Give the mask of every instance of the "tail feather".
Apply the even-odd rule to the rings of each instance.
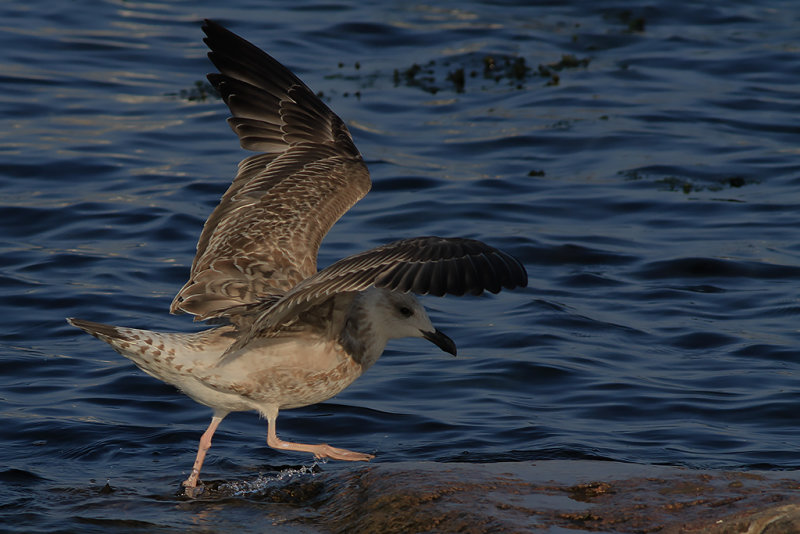
[[[78,328],[95,337],[104,341],[109,342],[112,340],[128,341],[128,339],[117,327],[110,325],[74,318],[67,318],[66,321],[71,325]]]
[[[154,341],[160,341],[161,334],[153,332],[109,325],[75,318],[67,318],[67,322],[100,340],[107,343],[116,351],[122,355],[134,361],[140,367],[151,373],[150,360],[161,355],[160,349],[164,349],[163,343],[158,347],[154,346]],[[174,349],[171,354],[174,355]]]
[[[191,357],[191,349],[187,351],[185,343],[191,339],[192,334],[165,334],[149,331],[109,325],[80,319],[68,318],[68,323],[107,343],[118,353],[131,360],[141,369],[152,376],[171,384],[180,385],[180,370],[184,368],[188,362],[183,360],[185,356]]]
[[[131,328],[114,326],[75,318],[68,318],[66,322],[107,343],[116,351],[133,362],[144,371],[168,383],[175,383],[176,376],[190,374],[197,368],[214,365],[222,354],[234,340],[234,327],[226,326],[193,333],[164,333]]]
[[[230,411],[240,411],[254,409],[253,404],[239,394],[219,391],[205,382],[222,355],[236,339],[236,330],[234,326],[228,325],[192,333],[165,333],[110,325],[68,317],[67,322],[108,344],[117,352],[130,360],[144,372],[179,389],[196,401],[210,407],[223,416]]]

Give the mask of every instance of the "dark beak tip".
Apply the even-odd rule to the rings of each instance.
[[[454,341],[438,329],[432,332],[423,332],[423,337],[438,346],[442,350],[451,354],[457,357],[457,348]]]

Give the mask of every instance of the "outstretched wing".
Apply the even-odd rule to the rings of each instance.
[[[235,179],[205,224],[199,240],[189,279],[173,300],[170,311],[192,313],[200,320],[226,315],[226,310],[249,305],[284,294],[306,278],[315,274],[318,249],[323,238],[330,228],[347,210],[367,193],[370,187],[369,173],[344,123],[298,78],[269,55],[216,23],[206,20],[204,30],[211,60],[220,72],[207,76],[233,114],[228,121],[243,148],[260,152],[242,161]]]
[[[468,293],[479,295],[485,290],[496,293],[503,288],[527,287],[528,277],[524,266],[514,257],[480,241],[461,238],[418,237],[397,241],[342,259],[302,282],[258,316],[248,337],[269,332],[305,310],[323,302],[335,294],[360,291],[372,286],[396,291],[441,296],[446,294],[461,295]]]

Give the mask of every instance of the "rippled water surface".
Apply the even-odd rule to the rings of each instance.
[[[425,298],[434,322],[460,345],[456,360],[421,340],[393,341],[382,360],[345,392],[323,404],[281,413],[278,428],[284,438],[333,444],[378,455],[375,461],[492,462],[587,458],[706,468],[800,469],[800,282],[800,5],[794,2],[640,2],[506,3],[230,2],[49,2],[0,4],[0,242],[1,367],[0,518],[18,531],[168,530],[190,527],[255,529],[251,513],[265,502],[227,500],[226,518],[171,497],[190,467],[210,411],[147,375],[105,345],[65,324],[67,315],[136,327],[178,331],[196,328],[186,316],[168,316],[169,302],[186,279],[201,227],[245,155],[225,123],[227,108],[202,85],[210,66],[202,40],[201,18],[215,18],[288,65],[345,120],[372,171],[373,191],[343,218],[324,241],[319,264],[401,237],[434,234],[479,238],[519,256],[531,275],[528,289],[477,298]],[[253,413],[238,413],[224,420],[205,465],[205,477],[236,484],[289,465],[310,467],[309,458],[273,452],[265,444],[266,424]],[[322,469],[352,469],[332,462]]]

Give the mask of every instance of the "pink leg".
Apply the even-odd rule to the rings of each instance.
[[[206,453],[211,445],[212,436],[225,415],[218,416],[216,413],[212,418],[211,422],[207,429],[201,437],[196,458],[190,476],[182,483],[186,490],[186,496],[194,497],[198,492],[195,490],[197,486],[200,471],[202,467]]]
[[[368,461],[374,457],[374,455],[356,452],[344,449],[336,448],[326,444],[308,444],[289,442],[284,441],[278,438],[276,434],[276,420],[278,411],[276,410],[272,413],[266,414],[268,422],[268,435],[267,442],[270,447],[280,450],[287,451],[295,451],[310,452],[317,458],[330,458],[338,460],[355,461]]]

